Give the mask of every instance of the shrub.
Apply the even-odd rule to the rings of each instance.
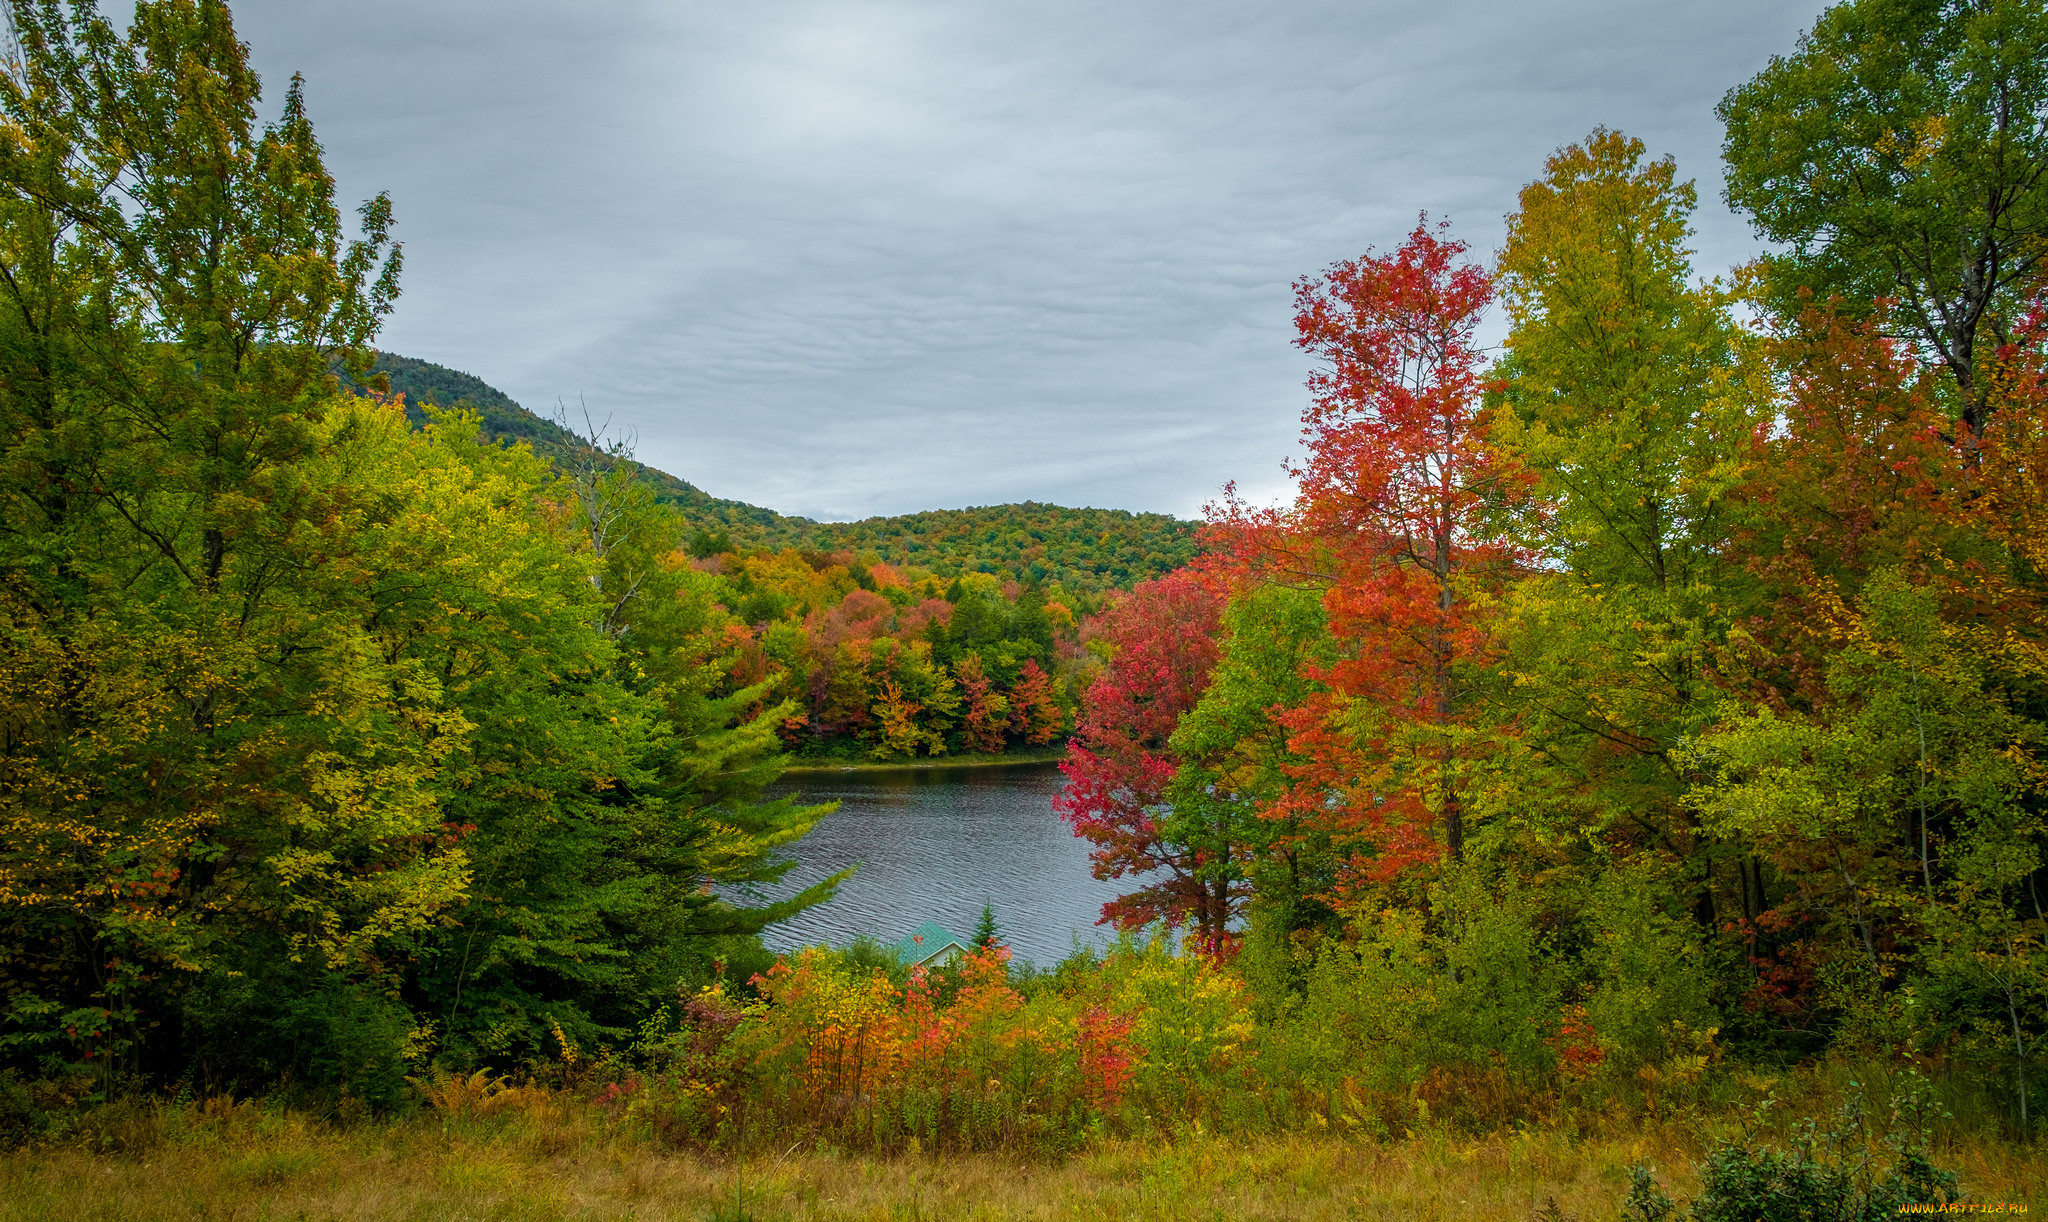
[[[1879,1172],[1870,1157],[1844,1157],[1823,1147],[1808,1120],[1801,1135],[1788,1147],[1725,1145],[1711,1154],[1704,1168],[1702,1195],[1692,1204],[1694,1222],[1754,1222],[1758,1219],[1810,1222],[1878,1222],[1898,1217],[1904,1204],[1946,1204],[1956,1199],[1957,1176],[1935,1167],[1924,1150],[1906,1150]]]
[[[1624,1201],[1623,1215],[1627,1222],[1666,1222],[1676,1210],[1676,1203],[1656,1185],[1653,1168],[1640,1164],[1629,1167],[1630,1189]]]
[[[1544,1074],[1554,1063],[1553,1045],[1561,1024],[1560,973],[1541,942],[1527,895],[1520,885],[1505,877],[1489,888],[1475,867],[1454,870],[1433,895],[1435,914],[1444,931],[1441,941],[1447,978],[1440,985],[1430,1024],[1435,1063],[1498,1067],[1525,1079]]]
[[[1691,1204],[1692,1222],[1885,1222],[1900,1215],[1905,1205],[1946,1205],[1958,1201],[1957,1175],[1936,1166],[1929,1155],[1925,1118],[1929,1090],[1914,1074],[1882,1131],[1873,1133],[1859,1093],[1848,1098],[1825,1127],[1809,1117],[1794,1126],[1792,1139],[1784,1145],[1762,1141],[1754,1124],[1740,1141],[1725,1143],[1712,1152],[1701,1169],[1702,1192]],[[1660,1222],[1672,1208],[1645,1168],[1634,1167],[1627,1214],[1638,1222]]]
[[[1628,1072],[1685,1049],[1673,1049],[1673,1033],[1711,1028],[1716,1023],[1709,1000],[1711,985],[1694,923],[1664,911],[1654,898],[1673,889],[1658,886],[1648,870],[1615,867],[1594,886],[1585,910],[1591,943],[1584,957],[1591,979],[1584,1012],[1611,1068]]]
[[[8,1149],[25,1143],[41,1135],[49,1126],[49,1116],[38,1104],[33,1094],[12,1070],[0,1069],[0,1149]]]
[[[375,988],[305,965],[290,965],[291,971],[206,972],[184,995],[180,1016],[195,1076],[216,1090],[286,1081],[336,1104],[345,1097],[382,1113],[407,1105],[406,1058],[415,1030],[413,1016],[401,1003]]]

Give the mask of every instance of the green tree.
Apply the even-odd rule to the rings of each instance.
[[[445,770],[443,805],[475,859],[475,885],[444,928],[422,942],[409,994],[456,1062],[513,1058],[549,1049],[555,1026],[581,1045],[622,1038],[684,980],[708,977],[712,958],[772,922],[830,896],[843,874],[780,903],[750,908],[722,900],[707,884],[741,887],[779,879],[794,863],[774,856],[832,808],[760,797],[783,759],[775,728],[792,706],[763,702],[763,686],[731,682],[732,619],[715,603],[716,583],[680,560],[685,523],[636,480],[623,453],[609,469],[555,474],[532,451],[481,444],[475,416],[444,416],[408,449],[400,484],[422,490],[417,520],[392,537],[392,547],[435,547],[406,566],[416,577],[386,618],[393,645],[439,675],[475,729],[466,752]]]
[[[1968,625],[1943,622],[1936,589],[1912,584],[1897,568],[1879,570],[1853,603],[1838,602],[1826,618],[1835,642],[1824,693],[1809,712],[1782,713],[1766,708],[1728,720],[1694,748],[1706,779],[1691,794],[1712,834],[1745,836],[1769,850],[1782,873],[1799,883],[1794,901],[1824,932],[1835,963],[1828,1000],[1849,1020],[1848,1036],[1873,1043],[1971,1041],[1986,1064],[2010,1054],[2017,1114],[2025,1123],[2030,1053],[2043,1032],[2041,998],[2048,997],[2048,926],[2029,883],[2040,862],[2045,827],[2036,801],[2042,728],[2013,697],[2009,645]],[[1898,995],[1908,973],[1918,996]]]
[[[287,959],[362,978],[391,938],[429,925],[465,884],[464,855],[438,846],[430,777],[466,725],[435,699],[430,678],[382,656],[363,627],[366,609],[350,563],[355,529],[387,511],[354,464],[375,426],[328,412],[330,359],[356,362],[397,289],[388,200],[363,206],[361,239],[348,240],[295,82],[274,125],[257,127],[258,84],[222,5],[170,1],[139,5],[125,34],[85,6],[10,5],[19,56],[0,81],[0,450],[0,596],[6,621],[4,895],[10,922],[0,972],[17,1048],[123,1064],[176,1036],[162,998],[227,951],[270,938]]]
[[[1319,593],[1274,585],[1256,587],[1234,598],[1223,614],[1224,641],[1208,685],[1193,708],[1181,717],[1169,743],[1181,761],[1166,792],[1168,811],[1157,820],[1161,837],[1210,850],[1196,876],[1204,882],[1234,889],[1253,884],[1261,924],[1285,933],[1332,924],[1335,914],[1316,897],[1330,893],[1336,864],[1327,839],[1294,794],[1297,776],[1309,761],[1290,747],[1290,724],[1281,711],[1303,709],[1312,694],[1326,689],[1312,675],[1336,655]]]
[[[530,449],[485,444],[476,415],[440,415],[418,432],[393,405],[336,393],[334,365],[364,373],[368,342],[397,289],[388,201],[364,206],[361,238],[348,241],[295,84],[275,126],[256,127],[259,88],[223,4],[170,0],[142,4],[124,33],[86,6],[12,5],[20,56],[0,87],[0,650],[0,1058],[46,1069],[68,1061],[248,1083],[279,1074],[391,1103],[402,1086],[400,1052],[439,1031],[459,1059],[533,1052],[552,1021],[579,1039],[625,1030],[712,954],[832,889],[753,909],[715,894],[781,876],[775,854],[825,811],[760,795],[779,767],[778,705],[732,675],[740,630],[718,604],[719,584],[678,554],[685,531],[614,459],[601,478],[558,477]]]
[[[1985,423],[1984,365],[2013,334],[2027,287],[2037,274],[2048,234],[2048,11],[2036,0],[1849,0],[1825,11],[1793,55],[1775,58],[1765,70],[1722,100],[1729,203],[1750,215],[1760,235],[1790,248],[1765,260],[1770,294],[1785,318],[1797,319],[1802,287],[1866,310],[1878,297],[1899,299],[1893,318],[1930,359],[1948,367],[1961,394],[1961,416],[1973,436]]]
[[[1615,831],[1692,861],[1702,920],[1713,919],[1708,857],[1690,833],[1691,816],[1679,802],[1687,779],[1672,753],[1714,719],[1721,700],[1707,662],[1728,632],[1723,552],[1728,529],[1727,494],[1740,473],[1737,445],[1747,436],[1762,392],[1746,384],[1758,377],[1716,285],[1694,283],[1685,245],[1696,194],[1669,159],[1647,160],[1643,142],[1603,129],[1549,158],[1543,177],[1524,188],[1499,259],[1499,282],[1512,325],[1493,417],[1495,443],[1536,478],[1533,510],[1523,518],[1524,535],[1545,560],[1507,592],[1494,623],[1505,648],[1494,694],[1503,718],[1517,730],[1495,763],[1502,780],[1489,790],[1497,830],[1511,839],[1526,836],[1528,815],[1540,814],[1553,835],[1581,826]]]

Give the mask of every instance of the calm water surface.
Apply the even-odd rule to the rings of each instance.
[[[985,901],[993,904],[1001,932],[1017,957],[1048,966],[1070,954],[1075,938],[1099,947],[1110,939],[1095,923],[1102,904],[1133,885],[1129,880],[1097,881],[1090,873],[1087,842],[1074,837],[1050,806],[1065,782],[1055,763],[998,766],[793,774],[780,789],[811,801],[838,800],[843,805],[793,848],[799,864],[769,895],[783,896],[858,861],[862,867],[834,899],[764,933],[765,942],[776,951],[813,943],[844,944],[862,932],[893,944],[929,918],[962,938],[971,937]]]

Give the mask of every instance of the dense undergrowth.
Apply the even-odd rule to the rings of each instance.
[[[1752,1065],[1720,1046],[1717,1030],[1670,1023],[1642,1046],[1575,1047],[1572,1021],[1514,1012],[1528,1001],[1481,971],[1472,994],[1401,990],[1328,957],[1288,1006],[1257,1006],[1239,965],[1128,941],[1099,960],[1080,955],[1048,971],[1012,966],[998,947],[941,972],[906,971],[873,945],[801,951],[760,979],[757,996],[715,985],[689,997],[624,1048],[581,1049],[563,1035],[554,1056],[503,1075],[422,1067],[404,1104],[380,1115],[351,1095],[278,1090],[262,1098],[126,1091],[94,1079],[0,1084],[0,1125],[17,1151],[0,1159],[0,1216],[149,1217],[223,1213],[257,1201],[306,1216],[630,1216],[647,1209],[720,1217],[1166,1217],[1211,1210],[1249,1217],[1390,1216],[1404,1207],[1486,1218],[1891,1218],[1907,1203],[2031,1206],[2048,1164],[2039,1144],[2013,1140],[1970,1067],[1878,1048],[1789,1069]],[[1519,1054],[1455,1040],[1461,1024],[1522,1020],[1539,1034]]]
[[[63,1111],[58,1128],[0,1158],[0,1218],[183,1218],[240,1214],[318,1218],[1403,1218],[1718,1220],[1725,1218],[1891,1218],[1909,1201],[2021,1213],[2043,1203],[2044,1155],[1967,1121],[1973,1089],[1962,1079],[1892,1062],[1837,1062],[1773,1076],[1714,1065],[1675,1091],[1593,1080],[1540,1096],[1494,1072],[1429,1073],[1410,1091],[1333,1101],[1298,1092],[1266,1106],[1244,1080],[1208,1084],[1208,1119],[1168,1109],[1190,1084],[1142,1073],[1115,1107],[1075,1106],[1075,1129],[1043,1128],[1037,1150],[990,1140],[1032,1128],[1030,1102],[1001,1087],[933,1092],[921,1116],[939,1119],[936,1148],[909,1131],[919,1110],[885,1091],[864,1105],[798,1091],[733,1090],[737,1108],[706,1107],[699,1082],[623,1055],[564,1061],[522,1079],[445,1075],[421,1082],[417,1108],[376,1119],[356,1107],[305,1107],[271,1099],[140,1097]],[[986,1068],[971,1051],[954,1064],[961,1084]]]

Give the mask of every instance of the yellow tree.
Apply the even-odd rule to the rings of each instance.
[[[11,5],[20,56],[0,87],[0,515],[0,617],[6,628],[0,740],[0,865],[11,930],[0,971],[15,1040],[104,1056],[174,1017],[145,1003],[161,973],[189,971],[254,930],[300,961],[362,969],[388,936],[422,927],[463,884],[461,853],[441,851],[429,779],[463,722],[438,704],[430,675],[388,663],[362,628],[360,594],[347,581],[354,532],[386,511],[382,488],[348,459],[364,447],[362,430],[331,412],[331,360],[367,361],[364,347],[397,290],[388,200],[363,206],[360,240],[348,240],[295,82],[274,125],[258,128],[259,85],[222,4],[171,0],[140,5],[124,33],[89,6]]]
[[[1685,245],[1696,194],[1669,159],[1648,160],[1641,141],[1602,128],[1549,158],[1543,176],[1523,189],[1499,259],[1498,280],[1512,325],[1493,409],[1493,438],[1536,478],[1536,501],[1520,524],[1542,560],[1503,601],[1506,659],[1498,695],[1530,746],[1517,784],[1495,791],[1522,816],[1535,806],[1569,826],[1609,827],[1683,857],[1697,855],[1679,799],[1686,781],[1673,750],[1711,720],[1717,702],[1706,661],[1729,627],[1720,606],[1726,492],[1739,474],[1738,447],[1755,416],[1743,346],[1717,285],[1694,283]],[[1712,918],[1703,860],[1696,862],[1700,917]]]

